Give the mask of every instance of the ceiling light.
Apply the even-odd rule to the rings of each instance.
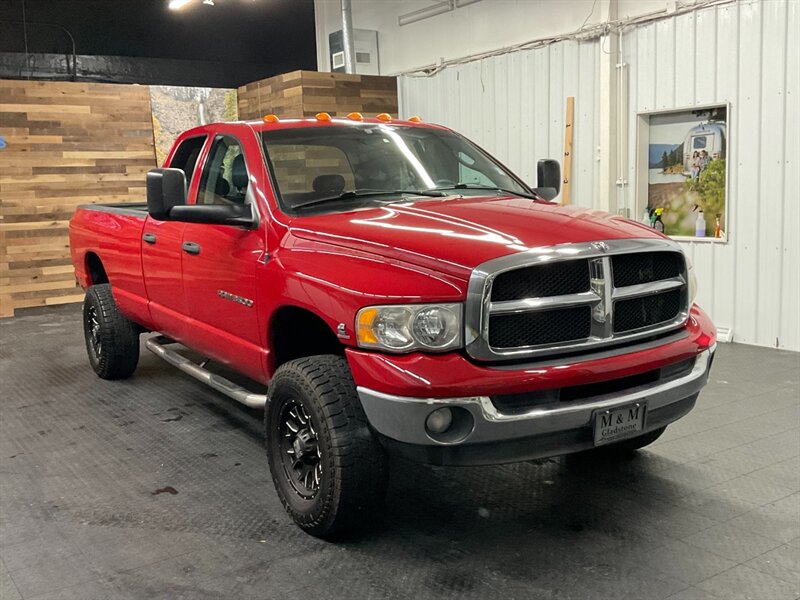
[[[168,7],[171,10],[179,10],[184,7],[192,1],[190,0],[170,0]]]

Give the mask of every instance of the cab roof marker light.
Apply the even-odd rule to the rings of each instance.
[[[408,118],[409,123],[410,122],[417,123],[421,123],[422,121],[422,119],[418,116],[412,116]]]
[[[375,117],[379,120],[385,122],[391,122],[392,120],[392,116],[387,113],[380,113]]]
[[[356,121],[362,121],[364,117],[363,116],[360,112],[352,112],[347,115],[348,119]]]
[[[331,115],[329,113],[325,112],[320,112],[315,115],[316,120],[319,121],[331,121],[332,119]]]
[[[274,114],[267,114],[262,117],[262,120],[267,123],[276,123],[280,121],[280,119]]]

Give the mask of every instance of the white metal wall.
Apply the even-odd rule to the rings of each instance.
[[[573,203],[591,207],[596,205],[599,176],[596,149],[599,143],[599,95],[598,91],[600,44],[596,42],[563,42],[543,48],[502,55],[448,68],[432,77],[403,76],[399,80],[400,111],[403,116],[420,115],[424,120],[453,128],[479,144],[531,184],[536,182],[536,161],[541,158],[563,159],[564,125],[567,96],[575,96],[572,190]]]
[[[720,327],[732,327],[735,341],[800,351],[800,0],[744,0],[740,3],[701,10],[625,31],[622,59],[629,64],[629,186],[625,202],[638,217],[640,206],[634,202],[637,112],[730,102],[728,162],[731,168],[728,204],[729,243],[686,242],[700,281],[699,301]],[[496,57],[449,68],[430,78],[402,77],[399,81],[401,114],[420,114],[425,120],[450,126],[473,139],[533,184],[536,159],[544,157],[562,158],[565,96],[576,96],[573,162],[573,203],[597,208],[599,177],[597,150],[599,142],[599,42],[564,42],[544,48]]]
[[[800,350],[800,74],[800,3],[795,0],[752,0],[687,14],[631,30],[623,36],[623,60],[630,65],[629,93],[630,119],[630,182],[635,182],[635,160],[636,112],[730,102],[728,163],[730,170],[728,243],[689,242],[685,245],[696,267],[700,285],[698,303],[709,311],[718,326],[733,327],[734,341]],[[634,206],[631,191],[627,206]]]

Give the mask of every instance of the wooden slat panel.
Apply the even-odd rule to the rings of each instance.
[[[14,81],[0,80],[0,134],[6,138],[7,147],[0,151],[0,316],[11,316],[15,309],[80,301],[83,296],[75,285],[68,247],[68,222],[78,204],[112,202],[142,201],[145,196],[145,173],[155,166],[149,87],[140,86],[86,83]]]
[[[396,116],[398,109],[396,78],[338,73],[322,73],[310,71],[296,71],[248,84],[238,89],[238,105],[240,119],[257,119],[271,113],[283,118],[309,116],[324,111],[336,116],[343,116],[351,112],[362,112],[366,116],[374,116],[385,111]],[[18,125],[24,127],[25,123]]]

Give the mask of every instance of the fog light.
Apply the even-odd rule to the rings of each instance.
[[[453,415],[451,409],[446,407],[435,410],[429,414],[426,420],[426,428],[430,434],[441,434],[449,429],[453,421]]]

